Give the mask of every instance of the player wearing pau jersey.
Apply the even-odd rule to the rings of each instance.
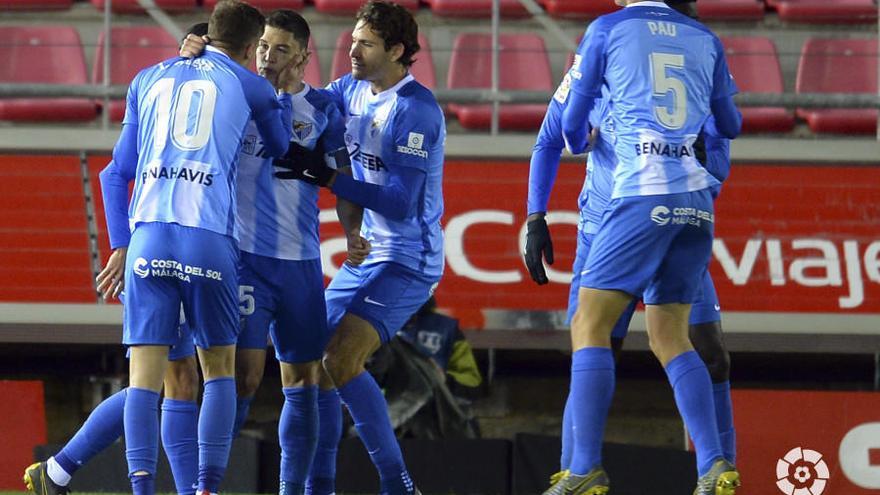
[[[199,491],[217,492],[226,467],[235,411],[234,346],[238,331],[237,243],[235,185],[239,146],[248,120],[255,119],[270,155],[282,155],[287,149],[291,131],[290,94],[277,96],[270,83],[245,69],[265,24],[261,13],[244,3],[222,1],[213,12],[207,31],[216,44],[202,59],[172,58],[139,72],[130,86],[122,134],[115,148],[113,165],[101,173],[112,246],[115,250],[108,264],[118,265],[124,259],[124,280],[128,303],[124,308],[124,344],[131,346],[131,384],[125,400],[125,430],[129,471],[134,493],[152,493],[157,458],[158,436],[157,403],[169,347],[174,341],[178,312],[181,304],[194,333],[206,382],[199,422]],[[134,192],[127,215],[127,182],[134,181]]]
[[[696,493],[733,493],[739,482],[735,467],[724,458],[716,426],[710,375],[688,340],[687,322],[690,306],[700,294],[700,283],[711,255],[714,216],[711,191],[719,182],[699,164],[693,144],[711,114],[721,137],[734,138],[742,122],[731,97],[736,92],[719,39],[705,27],[658,2],[628,0],[626,9],[597,19],[588,27],[571,71],[571,93],[561,121],[566,144],[573,152],[583,152],[590,132],[588,116],[605,89],[614,127],[616,166],[611,196],[583,269],[577,309],[572,320],[573,357],[570,399],[575,431],[570,485],[575,493],[605,493],[609,484],[601,464],[601,442],[614,382],[614,364],[610,346],[611,329],[634,297],[644,299],[651,347],[667,371],[679,409],[696,447],[700,480]]]

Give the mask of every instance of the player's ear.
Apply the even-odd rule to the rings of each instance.
[[[388,51],[392,62],[398,62],[402,56],[404,52],[404,45],[401,43],[397,43],[391,47]]]
[[[245,45],[243,56],[246,63],[245,65],[251,61],[256,59],[256,53],[257,41]]]

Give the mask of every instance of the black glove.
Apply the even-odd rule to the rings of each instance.
[[[548,279],[541,258],[545,258],[548,264],[553,265],[554,259],[552,241],[548,227],[544,217],[539,217],[528,222],[526,242],[524,253],[525,262],[528,268],[531,277],[538,285],[543,285],[548,283]]]
[[[276,168],[285,169],[281,171],[276,171],[274,175],[280,179],[294,179],[320,186],[326,186],[336,172],[325,164],[323,147],[317,146],[312,150],[292,142],[284,157],[274,159],[273,164]]]

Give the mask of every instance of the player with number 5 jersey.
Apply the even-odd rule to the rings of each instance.
[[[282,92],[278,97],[270,82],[246,70],[265,22],[259,11],[246,4],[231,0],[218,3],[209,21],[208,34],[215,42],[206,55],[198,59],[172,58],[141,71],[130,85],[122,132],[113,152],[114,161],[101,174],[111,245],[114,251],[107,265],[121,266],[127,298],[124,308],[124,343],[131,347],[130,388],[125,400],[124,422],[129,472],[134,494],[154,494],[158,446],[158,402],[170,344],[175,343],[180,305],[193,331],[206,384],[199,419],[199,493],[217,493],[227,465],[235,407],[234,352],[238,331],[238,252],[236,222],[236,170],[243,133],[250,118],[256,122],[268,155],[281,156],[286,152],[291,133],[291,96]],[[134,192],[127,215],[127,185],[134,181]]]
[[[561,123],[566,146],[576,154],[585,151],[591,130],[588,115],[605,93],[613,122],[616,163],[612,192],[581,274],[577,308],[572,320],[572,373],[569,400],[573,417],[574,445],[565,494],[607,494],[610,483],[601,463],[601,448],[605,422],[614,388],[614,362],[610,344],[612,328],[633,299],[641,297],[646,306],[646,323],[652,350],[665,369],[683,420],[695,446],[699,479],[695,495],[733,495],[740,483],[738,472],[723,452],[718,434],[709,372],[688,339],[688,315],[692,305],[701,295],[701,283],[711,256],[714,221],[712,193],[720,184],[698,161],[693,145],[711,114],[719,136],[732,139],[738,135],[742,120],[731,98],[736,92],[719,39],[702,24],[657,1],[617,0],[625,9],[596,19],[586,31],[569,74],[571,89]]]

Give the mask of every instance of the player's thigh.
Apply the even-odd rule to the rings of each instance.
[[[179,236],[179,261],[183,267],[183,275],[178,281],[182,294],[182,301],[187,320],[193,329],[196,345],[203,349],[218,346],[232,346],[236,343],[239,325],[238,292],[238,262],[239,254],[237,244],[233,238],[202,229],[180,227]]]
[[[276,319],[271,331],[272,340],[275,347],[276,356],[280,362],[293,364],[313,362],[321,359],[330,337],[328,329],[326,304],[324,299],[323,276],[320,259],[313,260],[286,261],[282,270],[284,279]]]
[[[363,267],[365,275],[360,286],[347,307],[346,314],[353,314],[370,323],[378,334],[381,342],[386,343],[391,340],[397,332],[422,306],[430,297],[438,284],[438,278],[424,275],[397,263],[385,262]]]
[[[675,303],[693,304],[702,293],[703,279],[711,256],[714,227],[714,212],[711,197],[707,189],[686,194],[685,201],[678,203],[675,208],[671,208],[671,220],[679,228],[663,256],[661,263],[646,289],[643,298],[647,305],[657,305]]]
[[[667,217],[658,216],[656,212],[671,211],[674,206],[665,206],[676,201],[675,195],[661,196],[625,197],[612,200],[609,204],[593,242],[580,281],[581,287],[604,290],[613,290],[625,292],[635,297],[640,297],[662,262],[664,256],[678,229]]]
[[[124,320],[123,329],[123,343],[130,345],[173,345],[178,339],[177,332],[180,312],[181,296],[175,272],[169,270],[169,260],[174,258],[173,242],[163,224],[155,223],[140,224],[133,232],[129,246],[125,270],[125,303],[123,309]]]
[[[237,346],[239,350],[247,349],[266,351],[271,324],[275,320],[279,307],[279,301],[283,286],[275,280],[278,276],[278,271],[282,268],[284,261],[242,252],[239,264],[239,301],[240,325]]]
[[[721,309],[720,304],[711,274],[707,267],[702,278],[700,295],[692,305],[689,320],[691,326],[721,321]]]

